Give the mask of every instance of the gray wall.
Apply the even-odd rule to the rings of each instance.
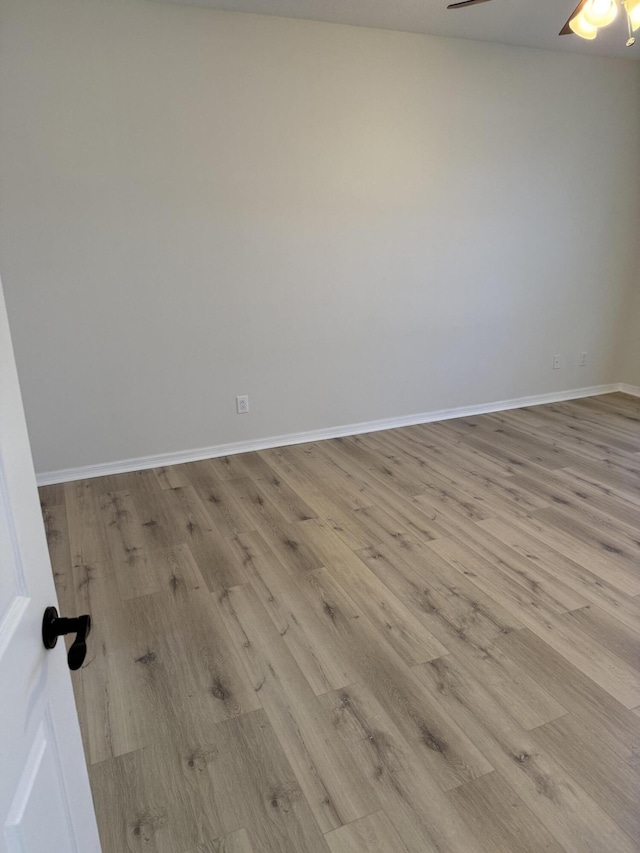
[[[640,135],[640,63],[231,13],[136,0],[3,0],[0,45],[0,262],[37,470],[41,472],[618,381],[620,339],[639,228],[637,158]],[[235,394],[250,394],[251,414],[235,415]],[[553,353],[563,354],[562,370],[551,370]],[[588,367],[577,367],[582,350],[589,351]]]
[[[621,381],[640,389],[640,278],[637,278],[630,292],[625,304],[625,332],[621,338],[622,347],[621,366],[619,372]]]

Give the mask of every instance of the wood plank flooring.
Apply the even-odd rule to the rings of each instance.
[[[94,621],[87,661],[73,677],[104,853],[558,853],[631,853],[640,851],[640,399],[614,394],[573,402],[529,408],[41,488],[42,506],[60,603],[65,613],[90,612]]]

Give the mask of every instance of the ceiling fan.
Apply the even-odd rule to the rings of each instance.
[[[581,0],[578,4],[562,29],[559,35],[565,35],[574,33],[583,38],[591,40],[597,35],[598,29],[611,23],[617,15],[619,7],[622,7],[627,16],[628,31],[629,37],[626,46],[632,46],[635,42],[634,31],[640,28],[640,0]],[[448,5],[447,9],[457,9],[467,7],[490,1],[488,0],[463,0]]]

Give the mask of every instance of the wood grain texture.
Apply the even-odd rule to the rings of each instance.
[[[407,849],[384,811],[379,811],[332,832],[328,833],[326,837],[331,853],[408,853]]]
[[[640,836],[640,401],[621,394],[598,397],[45,487],[40,497],[60,605],[65,613],[90,612],[94,622],[86,664],[73,677],[104,853],[361,853],[593,853],[638,851]]]
[[[531,734],[522,729],[506,710],[490,696],[480,683],[451,657],[447,656],[420,667],[420,674],[437,694],[451,715],[482,749],[511,788],[565,848],[595,852],[602,849],[606,838],[612,849],[631,852],[637,848],[634,842],[609,816],[604,807],[595,800],[565,771],[552,754],[539,748]]]
[[[234,851],[242,840],[256,850],[269,853],[327,853],[326,845],[264,713],[260,711],[221,724],[211,730],[208,740],[193,740],[179,737],[90,767],[101,836],[105,850],[150,850],[158,853],[194,850]],[[224,838],[242,828],[246,830],[246,838]]]
[[[255,849],[252,845],[247,831],[243,828],[216,840],[200,844],[185,853],[256,853]]]
[[[569,714],[531,731],[535,742],[547,752],[553,754],[555,758],[581,785],[626,831],[640,847],[640,816],[637,805],[640,800],[640,776],[638,765],[640,741],[628,748],[618,739],[604,733],[588,721],[576,715]]]
[[[425,851],[444,853],[459,851],[474,853],[485,849],[480,841],[476,839],[434,777],[426,763],[415,748],[406,739],[394,720],[380,704],[374,691],[365,685],[359,684],[322,697],[323,706],[331,711],[333,727],[344,748],[348,748],[376,792],[395,828],[410,853]]]
[[[542,823],[531,811],[497,771],[479,780],[475,780],[456,789],[448,795],[465,820],[474,831],[477,837],[481,838],[487,848],[500,853],[560,853],[564,850]]]

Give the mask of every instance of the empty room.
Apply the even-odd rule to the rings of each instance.
[[[640,846],[640,0],[305,0],[0,0],[0,853],[638,853]]]

